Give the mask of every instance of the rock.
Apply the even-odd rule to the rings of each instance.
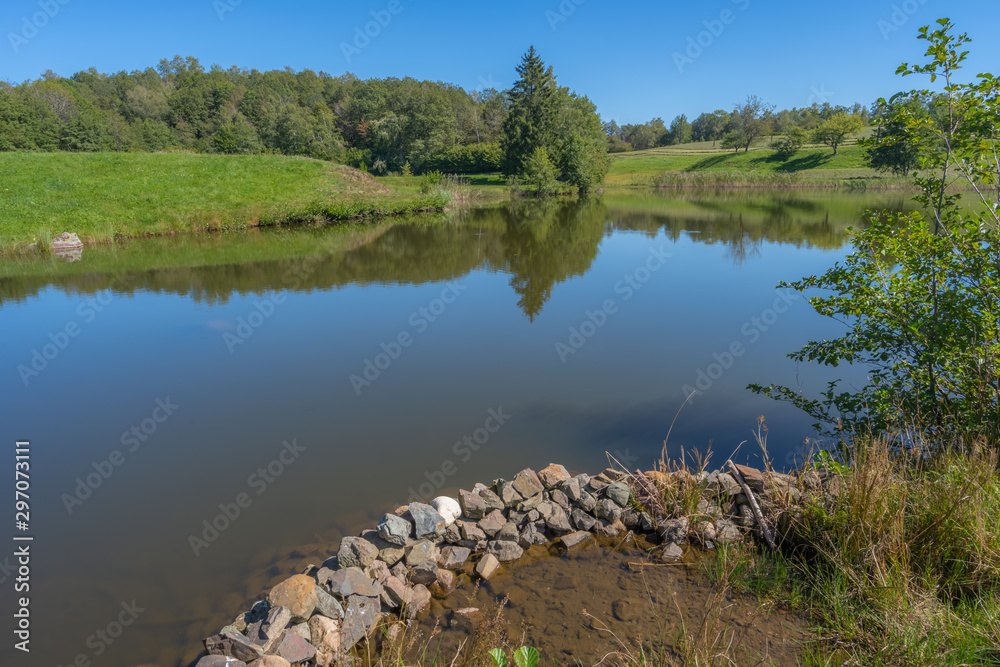
[[[257,659],[263,655],[264,651],[262,647],[251,642],[249,638],[239,633],[226,633],[204,639],[204,645],[206,650],[210,655],[231,657],[247,663]]]
[[[513,482],[507,481],[502,483],[499,495],[505,506],[505,507],[510,508],[515,506],[524,499],[523,498],[514,487]]]
[[[332,619],[338,620],[343,619],[344,611],[341,605],[330,593],[318,586],[315,587],[316,592],[317,602],[315,606],[315,612]]]
[[[436,559],[437,551],[435,545],[431,542],[427,540],[421,540],[407,548],[406,559],[406,564],[412,567],[420,564],[429,559]]]
[[[285,607],[290,611],[292,621],[307,621],[312,614],[317,604],[316,589],[316,584],[313,578],[306,575],[295,575],[274,587],[268,595],[268,600],[271,605],[277,607]]]
[[[402,546],[398,548],[386,548],[379,551],[379,559],[391,567],[400,561],[405,555],[405,550]]]
[[[593,493],[601,493],[612,481],[601,475],[599,475],[590,479],[586,486],[589,491]]]
[[[604,519],[613,523],[619,521],[621,517],[622,511],[619,505],[609,498],[604,498],[597,502],[595,513],[598,518]]]
[[[695,532],[703,545],[716,540],[716,530],[714,524],[710,521],[702,521],[695,526]]]
[[[484,501],[479,494],[474,493],[463,490],[459,492],[459,501],[464,515],[472,519],[480,519],[484,517],[486,513],[486,506]]]
[[[400,580],[405,582],[409,573],[409,569],[405,563],[401,561],[395,565],[390,569],[392,575]]]
[[[558,533],[563,533],[570,532],[573,528],[570,523],[569,518],[564,510],[560,506],[552,504],[553,511],[546,520],[546,524],[549,529]]]
[[[334,572],[319,583],[324,586],[333,594],[343,599],[356,595],[375,597],[379,596],[379,585],[367,577],[360,568],[351,567]]]
[[[533,524],[528,524],[524,530],[521,533],[518,539],[518,545],[523,549],[527,549],[533,545],[544,545],[547,541],[545,535],[538,530]]]
[[[590,537],[590,533],[583,530],[579,530],[560,537],[560,541],[564,547],[568,549],[578,545],[585,541]]]
[[[210,655],[202,657],[195,665],[195,667],[246,667],[246,663],[220,654],[221,655]]]
[[[620,507],[624,507],[628,505],[631,493],[629,486],[623,482],[615,482],[606,487],[605,492],[606,497],[611,499]]]
[[[524,500],[517,504],[516,509],[520,512],[528,512],[536,508],[544,499],[543,495],[539,493]]]
[[[606,537],[615,537],[626,531],[626,529],[620,520],[612,522],[603,519],[598,521],[594,528],[594,532],[595,532]]]
[[[241,632],[245,632],[246,627],[251,624],[255,623],[266,618],[271,608],[271,604],[266,600],[260,600],[253,605],[251,610],[244,615],[244,620]],[[235,624],[239,627],[239,622]]]
[[[468,540],[477,541],[486,539],[486,534],[480,529],[476,523],[472,522],[458,522],[463,539]]]
[[[639,517],[639,528],[644,532],[648,533],[653,531],[655,527],[654,523],[651,516],[648,512],[640,512]]]
[[[461,531],[456,522],[449,525],[446,528],[444,536],[444,542],[451,544],[456,544],[462,540]]]
[[[411,570],[410,577],[410,582],[414,584],[419,584],[428,586],[437,580],[439,568],[437,564],[434,560],[428,559],[422,562]]]
[[[560,488],[571,502],[578,502],[580,498],[582,489],[578,478],[570,478],[561,484]]]
[[[514,489],[524,498],[527,499],[538,494],[541,494],[544,488],[535,472],[528,467],[517,474],[513,482]]]
[[[729,521],[722,519],[718,519],[715,526],[716,532],[716,537],[715,541],[721,544],[731,544],[742,540],[742,535],[737,527]]]
[[[569,499],[564,492],[558,489],[553,489],[550,493],[551,500],[568,513],[570,509]]]
[[[471,550],[467,548],[458,546],[451,546],[441,549],[438,561],[439,565],[444,568],[451,569],[461,568],[471,555]]]
[[[570,475],[564,466],[558,464],[550,463],[547,467],[538,472],[537,476],[546,489],[552,489],[556,487],[561,483],[570,479]]]
[[[385,590],[395,603],[395,606],[404,605],[409,595],[409,591],[404,582],[397,577],[393,576],[388,579],[384,585]]]
[[[408,540],[411,538],[413,530],[413,524],[405,519],[393,514],[385,514],[378,524],[377,529],[378,535],[385,541],[398,546],[405,546]]]
[[[642,608],[642,603],[633,599],[628,598],[616,600],[612,603],[612,613],[617,620],[626,622],[635,620],[640,617]]]
[[[275,606],[270,609],[266,618],[249,625],[245,634],[250,642],[261,647],[264,653],[270,652],[281,639],[282,635],[292,619],[292,614],[287,607]]]
[[[502,541],[517,541],[519,532],[516,524],[508,520],[501,529],[495,539]]]
[[[370,567],[365,570],[365,574],[370,578],[377,582],[382,583],[391,575],[388,565],[384,562],[376,559]]]
[[[340,653],[341,639],[341,623],[327,617],[317,615],[310,619],[309,626],[315,653],[315,659],[318,667],[327,667],[332,666]]]
[[[666,520],[658,527],[657,532],[663,539],[666,543],[672,543],[682,544],[686,541],[689,528],[689,522],[687,516],[674,519]]]
[[[478,522],[478,526],[487,536],[492,537],[496,536],[507,520],[501,511],[495,510]]]
[[[405,604],[404,615],[407,619],[416,619],[419,615],[430,607],[432,597],[430,591],[423,585],[417,585],[412,588],[406,606]]]
[[[428,538],[434,540],[443,534],[445,529],[445,520],[433,507],[421,503],[415,502],[410,504],[409,511],[415,522],[415,535],[418,540]]]
[[[681,547],[674,543],[669,543],[660,551],[659,558],[665,562],[673,562],[679,560],[683,555],[683,551]]]
[[[305,638],[296,632],[288,631],[284,636],[274,651],[275,655],[287,661],[285,664],[298,664],[305,663],[313,659],[316,655],[316,648]],[[311,630],[308,624],[301,624],[309,635],[310,641],[312,636]],[[261,663],[253,663],[255,667]]]
[[[253,667],[291,667],[291,662],[279,655],[265,655],[257,661],[253,663]]]
[[[487,548],[488,554],[492,554],[501,562],[507,562],[519,559],[523,554],[523,550],[515,541],[489,541]]]
[[[456,578],[454,573],[445,569],[440,569],[436,580],[428,587],[432,595],[440,599],[445,599],[451,592],[454,588]]]
[[[639,513],[630,508],[623,509],[621,520],[625,526],[630,529],[636,529],[639,525]]]
[[[592,530],[597,521],[594,517],[581,509],[574,508],[571,515],[573,525],[578,529],[582,531],[588,531]]]
[[[493,555],[488,553],[480,560],[475,569],[476,574],[480,576],[483,580],[487,580],[499,569],[500,563],[498,559]]]
[[[356,595],[349,597],[344,621],[341,628],[340,643],[341,649],[345,651],[349,650],[370,633],[381,617],[379,598]],[[413,504],[410,505],[412,513]]]
[[[501,511],[505,509],[505,505],[502,499],[490,489],[486,488],[479,491],[479,496],[483,499],[487,513],[497,510]]]
[[[444,518],[446,526],[453,524],[461,515],[463,510],[458,501],[453,498],[445,496],[439,496],[431,501],[430,505]]]
[[[292,634],[297,635],[302,638],[307,642],[311,642],[311,632],[308,625],[308,621],[304,623],[300,623],[292,626],[287,630],[286,635]]]
[[[818,492],[821,488],[821,479],[817,471],[813,470],[809,470],[803,474],[801,479],[802,485],[805,489],[811,492]]]
[[[356,567],[362,569],[367,567],[378,557],[379,551],[377,547],[370,542],[360,537],[344,537],[341,541],[340,548],[337,555],[340,566],[344,568]]]
[[[742,489],[736,480],[729,473],[720,472],[718,476],[719,494],[725,496],[732,497],[741,493]]]
[[[734,522],[746,528],[752,528],[756,523],[756,519],[752,508],[748,505],[739,505],[739,517]]]
[[[553,503],[549,501],[544,501],[539,504],[537,508],[537,512],[542,520],[547,520],[552,514],[554,510],[557,506]]]
[[[595,497],[589,493],[584,491],[585,492],[581,492],[581,496],[577,504],[585,511],[592,512],[596,509],[597,501]]]

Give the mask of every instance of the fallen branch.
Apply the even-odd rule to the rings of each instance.
[[[765,539],[772,550],[776,550],[777,548],[774,538],[765,520],[761,510],[753,493],[745,481],[734,463],[729,459],[726,464],[735,480],[739,483],[751,506]]]

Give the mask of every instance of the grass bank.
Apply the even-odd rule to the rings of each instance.
[[[118,238],[308,222],[382,217],[445,208],[451,194],[439,189],[429,193],[394,188],[354,169],[306,158],[275,156],[232,156],[167,153],[160,154],[92,153],[0,153],[0,250],[18,249],[34,242],[46,245],[58,232],[75,232],[87,243],[106,242]]]
[[[774,150],[761,148],[739,153],[714,149],[707,143],[689,144],[614,155],[606,183],[609,187],[708,187],[842,187],[862,189],[912,189],[912,182],[904,178],[880,173],[864,166],[863,147],[853,144],[841,146],[835,156],[829,147],[805,147],[789,159],[783,158]]]

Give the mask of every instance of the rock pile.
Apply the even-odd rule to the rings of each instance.
[[[554,542],[561,548],[574,548],[594,535],[611,538],[631,531],[652,534],[664,544],[658,555],[671,561],[681,557],[689,538],[706,546],[737,541],[748,535],[755,521],[739,483],[727,473],[639,473],[632,475],[609,469],[594,477],[584,474],[572,476],[562,465],[552,464],[537,473],[530,469],[521,470],[512,480],[497,480],[489,487],[479,483],[470,491],[461,490],[457,498],[439,497],[427,504],[416,502],[384,515],[375,528],[341,540],[337,554],[318,567],[313,566],[273,587],[268,596],[203,643],[208,654],[197,663],[197,667],[283,667],[301,665],[323,667],[354,664],[350,649],[370,637],[384,615],[394,615],[405,621],[420,618],[429,608],[433,597],[446,598],[461,574],[487,580],[508,562],[518,560],[529,547]],[[677,508],[664,508],[658,485],[695,485],[701,497],[695,515],[671,518]],[[784,494],[802,496],[795,478],[741,468],[747,484],[766,495],[778,488]]]

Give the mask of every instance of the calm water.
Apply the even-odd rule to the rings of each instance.
[[[379,514],[417,494],[436,494],[557,461],[584,472],[601,470],[608,451],[632,467],[650,467],[690,386],[704,390],[679,414],[668,449],[713,447],[718,465],[752,432],[758,415],[768,415],[770,453],[780,467],[792,461],[812,432],[803,414],[745,391],[748,382],[779,382],[818,392],[830,376],[784,358],[810,338],[837,335],[840,329],[774,288],[779,281],[821,272],[845,255],[845,229],[860,222],[865,207],[905,207],[904,197],[797,192],[611,196],[595,202],[506,205],[383,226],[295,230],[137,241],[120,248],[86,249],[80,262],[0,262],[0,390],[6,447],[23,438],[31,441],[33,651],[28,665],[68,665],[82,653],[96,665],[183,665],[197,656],[198,640],[228,622],[245,603],[288,574],[325,558],[341,537],[373,524]],[[141,611],[120,636],[100,635],[133,602]],[[238,510],[220,533],[206,532],[204,522]],[[12,665],[11,641],[4,641],[0,662]],[[4,473],[0,493],[11,498],[11,475]],[[12,578],[2,582],[5,615]],[[757,449],[746,443],[738,458],[754,457]]]

